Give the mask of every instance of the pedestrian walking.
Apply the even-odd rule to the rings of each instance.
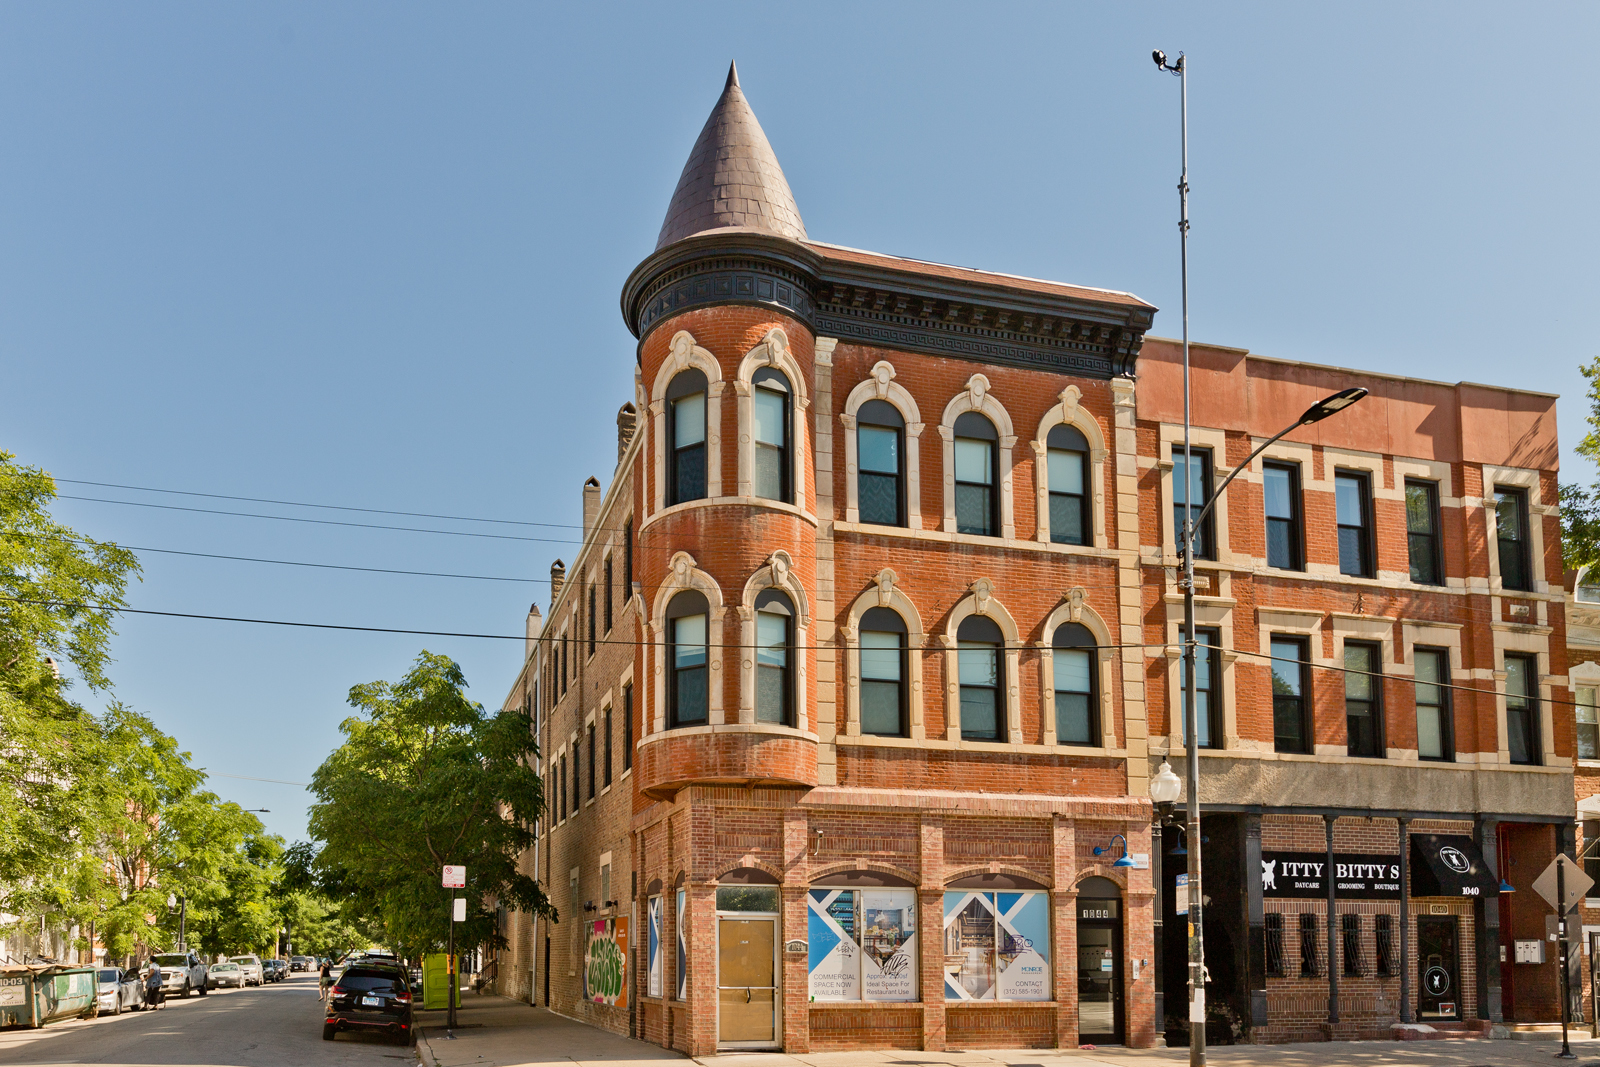
[[[145,1000],[146,1006],[156,1010],[164,1006],[164,994],[161,968],[153,956],[149,965],[145,983]]]
[[[325,999],[329,988],[331,984],[331,963],[325,959],[322,963],[320,970],[319,983],[319,996]]]

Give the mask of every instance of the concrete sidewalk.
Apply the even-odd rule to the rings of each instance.
[[[517,1067],[548,1064],[625,1064],[629,1067],[686,1067],[686,1057],[658,1046],[615,1035],[501,996],[464,996],[453,1040],[444,1034],[444,1012],[421,1013],[418,1049],[425,1067]],[[1511,1067],[1538,1064],[1548,1066],[1558,1044],[1476,1038],[1401,1042],[1350,1042],[1257,1046],[1225,1046],[1208,1049],[1208,1062],[1223,1067]],[[924,1052],[908,1050],[875,1050],[819,1053],[741,1052],[699,1057],[693,1061],[708,1067],[1080,1067],[1153,1066],[1187,1064],[1187,1048],[1139,1050],[1103,1048],[1092,1050],[1063,1049]],[[1586,1029],[1571,1034],[1577,1067],[1600,1067],[1600,1043],[1588,1038]]]

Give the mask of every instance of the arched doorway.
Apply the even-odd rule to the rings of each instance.
[[[775,877],[756,868],[738,868],[719,877],[716,894],[718,1014],[718,1046],[729,1048],[771,1048],[780,1045],[777,1025],[780,1012],[778,970],[779,885]]]
[[[1125,1042],[1124,965],[1124,936],[1121,891],[1115,883],[1103,877],[1091,877],[1078,884],[1077,928],[1078,1031],[1080,1043],[1121,1044]]]

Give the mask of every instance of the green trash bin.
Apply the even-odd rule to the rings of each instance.
[[[0,967],[0,1027],[41,1027],[49,1022],[94,1014],[96,1009],[97,983],[96,969],[88,966],[49,963]]]

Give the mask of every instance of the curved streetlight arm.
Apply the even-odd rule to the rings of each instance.
[[[1227,487],[1238,475],[1241,471],[1248,469],[1253,460],[1267,448],[1300,426],[1302,422],[1296,422],[1270,438],[1255,449],[1244,462],[1234,468],[1227,477],[1212,493],[1198,514],[1190,521],[1190,529],[1186,538],[1186,552],[1192,544],[1194,531],[1199,529],[1205,518],[1211,511]]]

